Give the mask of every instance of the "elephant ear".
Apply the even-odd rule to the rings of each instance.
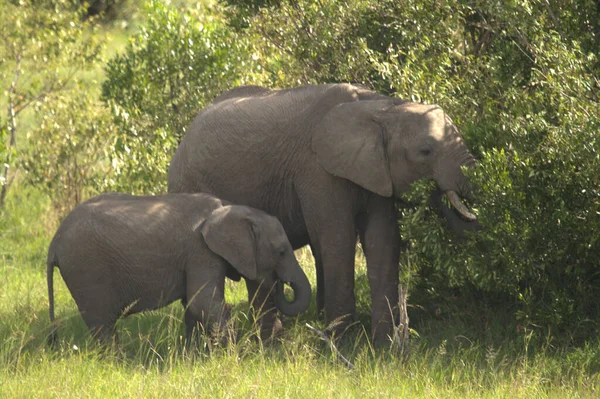
[[[211,250],[223,258],[228,262],[242,275],[251,280],[255,280],[257,276],[256,241],[256,231],[254,226],[241,207],[228,205],[217,209],[212,212],[200,229],[207,245]]]
[[[373,100],[344,103],[332,108],[315,127],[312,136],[312,149],[317,155],[318,161],[329,173],[349,180],[368,190],[387,197],[391,196],[393,192],[387,154],[385,131],[382,124],[378,122],[379,115],[394,104],[392,100]]]

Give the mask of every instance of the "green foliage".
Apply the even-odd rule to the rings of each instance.
[[[53,205],[59,216],[64,216],[84,199],[90,196],[87,191],[92,190],[95,184],[102,183],[107,173],[107,166],[103,162],[104,150],[114,135],[114,128],[109,110],[98,100],[82,88],[74,92],[65,93],[45,103],[39,112],[44,115],[40,126],[28,135],[29,146],[22,162],[25,175],[25,182],[37,186],[52,199]]]
[[[231,13],[234,26],[253,39],[251,43],[257,53],[265,55],[262,62],[272,84],[278,87],[287,87],[311,83],[351,82],[369,84],[373,83],[375,72],[371,66],[367,50],[367,39],[363,28],[364,18],[374,6],[366,1],[339,2],[330,0],[317,2],[302,1],[260,2],[240,2],[245,4]]]
[[[99,55],[100,46],[95,35],[88,31],[89,23],[80,21],[82,14],[77,2],[68,0],[22,1],[0,0],[0,87],[0,103],[7,114],[0,117],[0,127],[2,143],[0,147],[0,156],[3,172],[1,181],[2,189],[0,200],[1,207],[9,186],[15,175],[14,167],[18,160],[16,148],[24,143],[24,134],[30,126],[21,123],[31,106],[39,104],[61,91],[70,89],[69,84],[77,74],[83,70],[93,68]],[[31,115],[28,121],[35,120],[35,116]]]
[[[593,335],[600,317],[596,299],[599,293],[597,261],[600,257],[598,216],[600,211],[598,136],[600,115],[597,54],[588,37],[569,38],[556,23],[566,21],[581,23],[571,7],[553,11],[545,5],[523,2],[512,5],[488,3],[475,6],[449,3],[437,8],[434,19],[418,18],[420,1],[401,3],[408,22],[397,33],[387,32],[393,40],[387,57],[373,58],[383,80],[404,97],[440,103],[453,117],[479,158],[479,168],[472,173],[473,182],[480,188],[476,195],[476,205],[484,230],[461,243],[441,230],[435,220],[429,219],[423,224],[424,210],[409,211],[402,223],[403,235],[412,240],[415,262],[421,266],[420,272],[432,279],[427,285],[440,289],[449,283],[465,292],[472,287],[508,301],[507,305],[515,308],[518,321],[528,328],[549,330],[568,340]],[[411,195],[424,202],[428,187],[420,186]]]
[[[106,67],[107,79],[103,86],[103,97],[110,106],[121,131],[111,149],[112,162],[115,169],[115,179],[107,186],[123,191],[153,193],[165,191],[168,164],[185,129],[191,122],[199,110],[224,90],[236,85],[254,82],[259,77],[260,71],[250,57],[243,54],[244,48],[238,44],[234,33],[228,30],[217,15],[198,15],[196,11],[180,12],[157,1],[147,4],[147,23],[136,36],[132,38],[124,53],[113,58]]]
[[[89,0],[91,1],[80,0],[80,2],[85,8],[87,16],[100,16],[103,22],[115,22],[119,21],[127,23],[129,21],[136,18],[137,10],[142,2],[138,0]]]

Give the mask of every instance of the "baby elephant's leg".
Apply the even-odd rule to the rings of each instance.
[[[246,278],[246,283],[248,294],[248,301],[255,321],[259,329],[259,333],[261,340],[266,341],[272,338],[277,337],[282,334],[283,330],[282,323],[278,316],[274,303],[272,294],[274,288]]]
[[[203,332],[206,334],[221,340],[225,339],[226,328],[229,317],[229,310],[224,301],[224,278],[217,282],[211,281],[204,281],[203,285],[188,281],[186,297],[187,301],[187,306],[185,310],[186,338],[189,344],[194,340],[194,335]]]
[[[114,341],[116,343],[118,339],[115,329],[116,322],[119,316],[118,311],[113,304],[107,297],[106,293],[95,293],[93,288],[84,293],[78,293],[73,295],[77,304],[83,319],[89,329],[92,336],[103,344],[108,345]]]
[[[108,345],[112,343],[118,344],[118,336],[115,330],[115,322],[93,316],[88,316],[82,311],[82,316],[88,327],[93,337],[105,345]]]
[[[75,264],[67,262],[68,267],[61,269],[61,274],[77,305],[83,319],[88,327],[93,338],[99,341],[104,345],[109,345],[118,339],[114,329],[123,307],[108,273],[108,265],[101,260],[89,260],[86,265],[85,274],[79,272],[80,268]]]

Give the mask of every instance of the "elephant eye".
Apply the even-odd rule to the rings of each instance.
[[[280,249],[279,254],[282,257],[284,257],[286,252],[286,249],[284,248],[282,249]]]
[[[433,150],[430,146],[424,146],[426,147],[422,147],[419,151],[420,155],[424,157],[428,157],[432,154]]]

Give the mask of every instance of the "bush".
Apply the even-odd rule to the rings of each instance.
[[[165,191],[168,164],[186,128],[201,109],[223,91],[233,86],[256,82],[261,73],[252,57],[247,55],[238,39],[220,20],[218,14],[203,15],[194,10],[178,11],[155,0],[147,5],[147,23],[136,36],[132,38],[124,53],[113,58],[106,66],[107,79],[103,85],[103,98],[111,107],[115,120],[121,131],[109,154],[116,169],[115,179],[106,187],[122,191],[145,193],[155,193]]]
[[[0,100],[1,108],[5,114],[0,114],[0,166],[2,170],[0,180],[0,208],[2,206],[9,187],[15,178],[19,157],[18,146],[23,146],[28,128],[35,124],[37,115],[32,112],[33,108],[54,97],[60,92],[71,90],[75,76],[84,71],[93,70],[99,57],[101,46],[90,23],[81,21],[82,11],[77,2],[69,0],[18,1],[0,0],[0,86]]]
[[[410,46],[394,45],[387,59],[380,54],[376,66],[383,78],[408,97],[438,102],[452,115],[479,159],[479,168],[471,176],[479,191],[476,195],[476,205],[484,230],[460,244],[434,226],[437,221],[429,220],[421,227],[423,211],[410,211],[402,222],[404,236],[411,239],[421,272],[433,279],[424,285],[442,288],[448,284],[468,292],[471,287],[510,302],[504,304],[516,309],[516,318],[523,328],[550,329],[568,339],[593,336],[600,315],[596,299],[600,286],[598,282],[600,192],[598,182],[600,163],[598,154],[599,100],[597,47],[584,32],[578,38],[566,36],[556,22],[587,23],[575,15],[576,6],[554,10],[542,5],[525,2],[512,6],[489,3],[479,7],[452,5],[434,19],[448,29],[437,32],[423,23],[411,31],[406,24],[397,37],[414,37]],[[419,186],[412,195],[425,204],[425,188]],[[413,21],[428,21],[413,15],[404,17]],[[421,10],[415,6],[404,10]]]
[[[82,90],[69,92],[46,103],[39,109],[44,118],[39,128],[33,130],[29,136],[29,147],[22,162],[26,183],[36,185],[43,193],[48,195],[59,217],[64,216],[83,200],[95,193],[95,186],[102,183],[108,174],[108,166],[104,161],[104,152],[114,135],[114,127],[107,108],[86,91]]]

